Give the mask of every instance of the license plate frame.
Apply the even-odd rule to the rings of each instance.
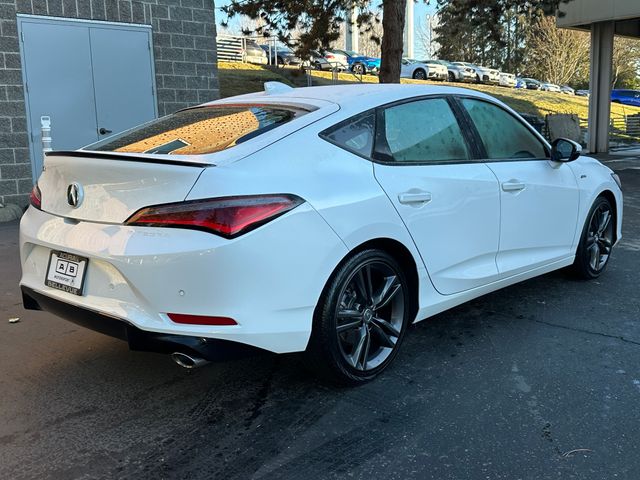
[[[45,285],[49,287],[79,296],[83,295],[86,273],[88,268],[89,258],[57,250],[51,250],[45,278]],[[52,264],[54,266],[52,271]]]

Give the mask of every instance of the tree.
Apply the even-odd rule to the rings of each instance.
[[[539,18],[555,13],[557,8],[570,0],[555,1],[549,0],[437,0],[439,8],[439,23],[435,30],[436,35],[442,40],[437,53],[441,59],[459,60],[496,67],[505,71],[517,73],[522,72],[527,54],[527,41],[531,35],[531,28]],[[562,16],[561,7],[558,15]]]
[[[327,48],[340,36],[340,26],[349,15],[352,7],[358,10],[357,24],[367,30],[379,15],[378,2],[370,0],[232,0],[220,9],[227,15],[227,20],[236,15],[245,15],[253,19],[261,18],[263,24],[254,32],[268,36],[276,36],[283,42],[294,47],[301,56],[307,56],[310,50]],[[456,4],[455,15],[451,18],[464,18],[466,13],[457,6],[465,6],[480,12],[486,11],[487,15],[475,17],[477,30],[470,33],[477,38],[476,48],[485,55],[497,55],[496,50],[492,51],[477,47],[482,45],[481,39],[492,38],[500,38],[502,30],[499,20],[503,12],[509,8],[520,8],[522,3],[532,8],[543,8],[552,13],[560,1],[566,2],[570,0],[435,0],[442,9],[449,4]],[[403,43],[403,33],[405,21],[406,2],[416,0],[382,0],[382,19],[383,33],[381,45],[381,68],[379,78],[380,82],[399,82]],[[298,27],[304,32],[296,39],[291,38],[290,31]]]
[[[615,88],[626,88],[637,89],[640,85],[640,40],[621,37],[616,37],[614,41],[614,45],[612,79],[612,86]]]
[[[557,28],[554,17],[540,17],[534,23],[528,45],[529,54],[526,65],[527,74],[552,83],[561,85],[573,83],[580,79],[588,76],[590,35],[586,32]]]

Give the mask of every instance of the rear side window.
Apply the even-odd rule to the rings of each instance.
[[[243,105],[241,106],[207,106],[184,110],[148,123],[85,147],[85,150],[131,153],[189,155],[215,153],[232,147],[272,129],[285,124],[306,113],[308,111],[284,106]]]
[[[384,114],[383,147],[384,151],[384,157],[390,161],[428,163],[468,161],[470,157],[464,137],[456,118],[446,99],[441,98],[414,101],[386,108]]]
[[[342,122],[320,133],[321,137],[336,145],[360,156],[369,157],[372,151],[374,138],[375,118],[374,112],[370,111],[356,116]]]
[[[497,106],[484,101],[467,98],[462,98],[461,102],[468,112],[480,136],[485,148],[488,159],[498,160],[503,159],[542,159],[547,157],[546,149],[541,141],[520,121],[508,112]]]

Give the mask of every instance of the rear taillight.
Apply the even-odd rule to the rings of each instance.
[[[260,226],[291,210],[301,204],[304,200],[294,195],[276,194],[271,195],[239,196],[190,201],[147,207],[141,209],[135,213],[125,222],[127,225],[197,229],[216,234],[228,238],[236,237]]]
[[[36,183],[31,191],[29,199],[30,199],[30,204],[34,207],[40,210],[41,208],[41,192],[37,183]]]

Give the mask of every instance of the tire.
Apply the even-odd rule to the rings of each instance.
[[[453,72],[448,72],[448,78],[449,82],[455,82],[456,80],[455,76]]]
[[[422,80],[426,80],[426,73],[424,69],[420,68],[414,71],[413,76],[412,74],[413,79]]]
[[[615,224],[615,211],[607,198],[601,196],[596,199],[589,212],[581,236],[572,270],[580,277],[588,280],[598,278],[603,272],[608,264],[612,250]]]
[[[357,63],[353,65],[352,68],[353,73],[357,74],[358,75],[362,75],[366,73],[363,65],[359,63]]]
[[[482,81],[479,75],[476,75],[476,83],[482,83]]]
[[[405,273],[393,257],[381,250],[368,249],[351,256],[339,266],[327,283],[314,313],[313,329],[305,355],[306,365],[322,378],[342,385],[356,385],[372,380],[390,364],[397,354],[409,323],[410,307],[409,287]]]

